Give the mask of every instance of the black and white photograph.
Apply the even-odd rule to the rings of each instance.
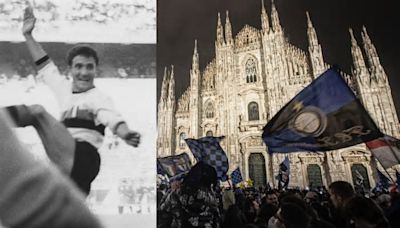
[[[111,0],[0,0],[0,67],[1,143],[2,159],[0,173],[3,189],[0,194],[0,222],[5,227],[135,227],[156,227],[156,172],[154,168],[156,161],[156,0],[135,1]]]

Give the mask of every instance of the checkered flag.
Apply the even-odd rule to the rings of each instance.
[[[231,178],[233,185],[235,185],[243,181],[240,169],[239,168],[239,167],[235,169],[231,174]]]
[[[226,174],[229,168],[228,158],[219,143],[225,136],[217,137],[208,136],[203,138],[195,139],[185,139],[186,142],[197,161],[203,161],[216,169],[218,179],[222,181],[226,181]]]

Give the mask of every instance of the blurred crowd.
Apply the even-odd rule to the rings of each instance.
[[[57,2],[49,0],[44,0],[42,1],[35,1],[33,6],[37,15],[38,20],[47,24],[55,26],[57,21],[67,21],[71,23],[83,21],[90,21],[105,24],[111,22],[118,22],[131,19],[135,16],[141,15],[150,20],[141,26],[149,27],[146,29],[155,29],[156,20],[155,15],[155,5],[152,0],[140,1],[106,1],[84,0],[74,0],[65,5],[66,1],[61,5],[61,1]],[[0,3],[0,28],[12,28],[21,24],[22,20],[22,12],[26,5],[26,0],[6,0],[1,2]],[[69,9],[60,9],[66,5]]]
[[[95,0],[83,1],[75,0],[75,3],[72,9],[71,13],[66,15],[67,19],[73,21],[79,21],[84,20],[91,21],[95,21],[99,23],[106,23],[109,21],[118,21],[127,18],[127,15],[134,15],[138,14],[140,10],[147,11],[154,13],[156,10],[151,8],[147,5],[142,3],[136,2],[118,2],[110,3],[109,1],[101,3],[97,3]]]
[[[160,182],[157,188],[158,227],[217,227],[228,228],[232,227],[243,228],[275,228],[279,227],[292,228],[304,228],[325,227],[329,228],[362,227],[392,228],[400,227],[400,194],[395,188],[390,191],[376,190],[363,194],[357,193],[349,182],[341,181],[335,181],[327,187],[318,187],[311,189],[290,189],[280,190],[269,187],[247,187],[237,188],[233,186],[225,187],[220,187],[213,171],[203,163],[199,163],[181,180],[175,180],[170,183]]]

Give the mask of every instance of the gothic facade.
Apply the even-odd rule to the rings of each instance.
[[[285,155],[281,154],[269,155],[261,137],[263,127],[285,104],[316,77],[330,67],[324,60],[323,53],[309,14],[306,13],[308,26],[307,30],[309,46],[305,51],[289,43],[281,26],[276,8],[273,1],[269,15],[263,3],[261,11],[261,30],[246,24],[236,36],[232,36],[232,26],[227,11],[224,25],[218,12],[217,33],[215,44],[215,58],[200,72],[197,41],[195,41],[190,76],[190,85],[176,103],[175,96],[174,68],[164,70],[160,100],[158,106],[158,136],[157,140],[158,156],[162,157],[190,151],[183,139],[188,138],[197,138],[209,135],[226,137],[221,144],[227,154],[230,164],[230,172],[239,166],[245,179],[252,179],[256,185],[264,185],[268,182],[274,185],[279,166]],[[351,75],[341,73],[354,91],[382,131],[389,135],[399,137],[399,124],[386,74],[381,64],[376,50],[364,26],[361,33],[362,41],[360,46],[349,28],[353,66]],[[369,186],[376,186],[373,176],[375,169],[371,167],[372,163],[370,153],[363,143],[352,147],[323,153],[312,153],[302,152],[289,154],[291,169],[290,186],[326,185],[337,180],[345,180],[352,183],[357,173],[361,174]]]

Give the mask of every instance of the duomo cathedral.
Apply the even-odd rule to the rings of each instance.
[[[165,69],[158,109],[158,128],[157,149],[159,158],[186,152],[191,155],[190,151],[185,142],[184,138],[198,138],[206,136],[225,136],[221,143],[228,157],[230,165],[229,173],[239,166],[244,179],[251,179],[256,186],[269,184],[275,186],[280,163],[283,161],[285,154],[268,154],[267,149],[261,137],[263,127],[285,104],[314,79],[331,66],[325,60],[310,15],[306,13],[307,20],[308,50],[303,50],[291,44],[287,40],[281,25],[277,9],[272,1],[270,14],[262,3],[260,19],[261,29],[246,25],[233,37],[228,11],[226,12],[224,24],[218,12],[217,33],[215,44],[215,58],[207,64],[204,70],[200,71],[197,41],[195,41],[191,69],[189,73],[190,85],[176,102],[175,93],[174,68]],[[394,105],[388,80],[374,45],[364,26],[361,32],[361,40],[357,41],[350,27],[349,32],[349,41],[353,62],[351,75],[341,72],[343,76],[377,124],[383,133],[399,138],[400,131],[398,119]],[[335,180],[344,180],[354,183],[357,172],[363,176],[365,187],[370,188],[376,186],[374,176],[376,172],[371,155],[364,143],[351,147],[333,151],[316,153],[302,152],[288,154],[290,161],[290,186],[298,186],[302,187],[328,185]]]

